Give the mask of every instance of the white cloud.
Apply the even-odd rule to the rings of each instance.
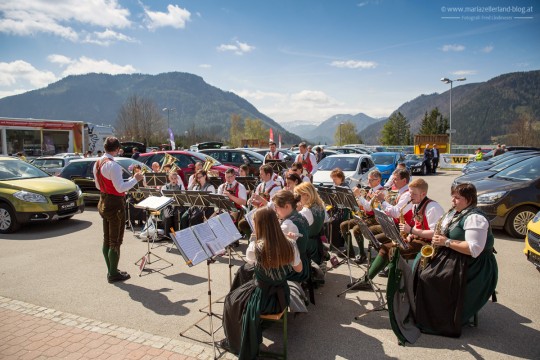
[[[447,52],[460,52],[465,50],[465,46],[464,45],[456,44],[447,44],[442,47],[442,51]]]
[[[104,30],[106,31],[100,32],[95,32],[86,36],[83,42],[87,43],[91,43],[103,46],[108,46],[114,43],[119,41],[130,42],[136,42],[136,40],[128,36],[118,32],[108,29]]]
[[[130,74],[136,72],[136,69],[131,65],[121,65],[112,63],[107,60],[99,60],[93,59],[83,56],[77,60],[71,59],[61,55],[52,55],[48,57],[49,61],[59,64],[63,66],[67,65],[65,69],[62,73],[63,77],[70,75],[77,75],[91,73],[103,73],[115,75],[118,74]]]
[[[52,72],[39,70],[29,63],[22,60],[17,60],[9,63],[0,62],[0,86],[8,86],[12,87],[15,85],[19,87],[21,82],[28,83],[34,87],[42,87],[57,80],[56,76]]]
[[[217,50],[222,52],[231,51],[238,55],[242,55],[252,51],[256,48],[246,43],[243,43],[237,40],[236,39],[235,44],[223,44],[217,47]]]
[[[166,27],[168,26],[179,29],[184,29],[188,21],[190,21],[191,13],[186,9],[184,9],[176,5],[169,4],[167,7],[167,12],[152,11],[146,8],[145,7],[145,12],[148,18],[147,23],[147,28],[153,30],[160,27]]]
[[[200,64],[199,67],[205,69],[211,68],[213,66],[209,64]]]
[[[475,70],[459,70],[452,72],[452,74],[458,76],[473,75],[477,74],[477,71]]]
[[[491,53],[493,51],[494,47],[495,46],[490,45],[488,46],[487,46],[481,49],[482,52],[485,53]]]
[[[334,67],[342,68],[359,69],[373,69],[373,68],[377,67],[377,63],[372,61],[362,61],[352,60],[348,60],[346,61],[333,61],[330,65]]]
[[[279,99],[284,100],[287,96],[283,94],[274,92],[266,92],[258,90],[253,91],[247,90],[234,90],[234,89],[230,91],[243,98],[248,99],[258,100],[269,99]]]
[[[321,91],[311,90],[303,90],[299,92],[291,95],[291,100],[298,103],[310,103],[316,106],[326,106],[330,104],[337,104],[337,101],[336,101]]]
[[[79,34],[71,27],[79,23],[83,23],[93,26],[119,28],[124,28],[131,25],[129,18],[130,12],[119,5],[117,0],[95,0],[91,1],[69,0],[27,0],[23,1],[17,0],[2,0],[0,4],[0,11],[3,15],[0,21],[0,32],[22,36],[29,36],[41,33],[46,33],[61,37],[75,42],[79,40]]]

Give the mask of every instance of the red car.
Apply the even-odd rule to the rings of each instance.
[[[183,181],[184,185],[187,186],[189,177],[194,173],[195,162],[200,161],[204,163],[207,158],[212,160],[214,163],[210,170],[218,172],[223,182],[224,180],[224,174],[227,169],[232,168],[238,171],[238,168],[233,166],[226,166],[209,156],[198,152],[194,152],[178,150],[172,150],[170,151],[162,151],[146,153],[140,155],[137,160],[151,167],[152,163],[157,162],[162,166],[166,153],[176,158],[175,163],[178,169],[178,173]]]

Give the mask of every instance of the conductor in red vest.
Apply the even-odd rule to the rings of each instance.
[[[98,211],[103,220],[103,245],[102,250],[108,270],[107,278],[109,283],[124,281],[130,278],[130,275],[126,272],[118,270],[118,266],[120,255],[120,249],[123,239],[126,218],[125,213],[125,192],[131,188],[138,182],[143,179],[143,175],[139,173],[134,174],[129,180],[124,181],[122,176],[123,168],[115,161],[114,157],[117,156],[121,147],[119,140],[115,137],[108,137],[105,142],[104,146],[105,154],[96,161],[93,170],[96,188],[100,191],[100,199],[98,205]]]

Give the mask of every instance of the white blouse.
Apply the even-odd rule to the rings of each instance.
[[[256,263],[256,259],[255,248],[257,242],[256,241],[252,241],[248,246],[247,250],[246,251],[246,262],[250,264],[254,264]],[[293,241],[289,241],[293,244],[294,254],[294,260],[290,265],[295,266],[299,265],[301,261],[298,248],[295,242]]]
[[[483,216],[478,214],[470,214],[466,219],[464,223],[465,237],[465,241],[468,243],[472,258],[475,258],[481,254],[484,249],[486,244],[488,231],[489,227],[489,223],[487,219]]]

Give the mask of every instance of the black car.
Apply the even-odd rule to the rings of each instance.
[[[85,158],[71,161],[61,172],[58,176],[67,179],[71,180],[78,185],[82,192],[85,202],[95,202],[99,201],[100,193],[98,189],[96,188],[94,180],[93,169],[95,162],[100,158],[96,157],[91,158]],[[152,170],[145,165],[131,158],[118,157],[114,160],[124,168],[123,175],[123,179],[128,179],[131,175],[131,169],[136,163],[149,172]]]
[[[489,168],[485,170],[474,172],[460,176],[454,180],[454,184],[469,183],[473,183],[479,180],[490,177],[507,168],[532,157],[539,156],[540,153],[524,153],[509,158],[502,162],[498,164],[494,164]]]
[[[198,152],[208,155],[217,160],[224,165],[228,165],[238,167],[245,164],[249,167],[249,173],[258,176],[260,171],[259,168],[263,164],[264,160],[264,156],[254,151],[246,149],[239,148],[237,149],[209,149],[201,150]]]
[[[510,235],[517,238],[524,238],[527,231],[527,224],[535,215],[540,209],[540,156],[535,156],[507,168],[489,178],[473,182],[477,189],[478,197],[478,206],[486,215],[490,221],[493,228],[499,229],[503,229]]]
[[[423,155],[411,154],[409,154],[405,156],[404,162],[407,168],[412,174],[417,173],[421,174],[422,175],[426,175],[427,173],[425,163],[423,160]]]

